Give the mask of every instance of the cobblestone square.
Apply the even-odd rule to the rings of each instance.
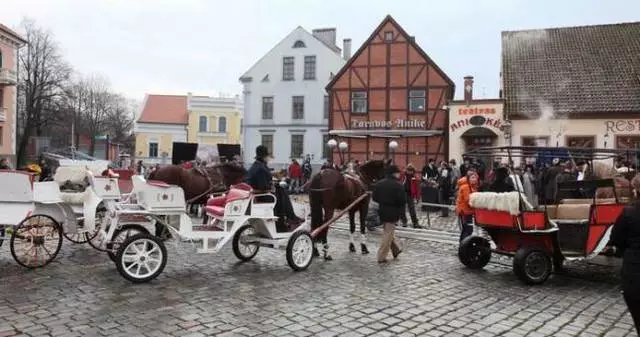
[[[465,270],[457,260],[454,245],[405,239],[405,251],[398,260],[380,266],[373,255],[349,254],[345,232],[333,230],[331,236],[334,261],[327,262],[317,259],[306,272],[293,273],[286,264],[284,252],[266,249],[260,251],[254,261],[243,264],[237,262],[230,249],[218,255],[193,255],[189,244],[169,244],[169,261],[164,273],[151,284],[133,285],[119,276],[106,254],[65,242],[61,254],[55,262],[41,270],[29,271],[17,266],[4,246],[0,256],[1,275],[0,298],[0,336],[321,336],[636,336],[628,313],[619,292],[617,268],[587,265],[569,266],[569,275],[552,277],[544,286],[530,287],[522,285],[514,276],[507,261],[498,259],[481,272]],[[370,248],[377,249],[377,236],[372,234]]]

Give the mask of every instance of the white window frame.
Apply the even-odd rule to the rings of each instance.
[[[294,81],[295,79],[295,58],[291,56],[284,56],[282,60],[282,64],[283,68],[282,73],[282,80],[285,81]],[[288,66],[290,66],[290,71],[288,71]]]
[[[408,96],[409,104],[409,111],[412,112],[425,112],[426,110],[426,90],[422,89],[410,89],[409,92],[409,98]],[[416,102],[423,108],[418,108],[414,109],[413,103]]]
[[[351,112],[354,113],[364,114],[368,113],[368,91],[351,91]],[[360,105],[358,110],[357,104],[361,104]]]

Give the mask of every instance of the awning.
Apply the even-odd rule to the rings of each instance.
[[[364,129],[362,130],[330,130],[328,134],[337,136],[346,137],[362,138],[365,137],[391,138],[406,137],[425,137],[439,135],[443,134],[443,130],[376,130],[372,130]]]

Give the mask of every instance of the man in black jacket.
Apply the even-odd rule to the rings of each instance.
[[[289,226],[289,228],[296,226],[305,221],[297,217],[294,211],[289,197],[285,189],[278,185],[273,186],[271,171],[267,165],[269,154],[268,150],[265,146],[261,145],[256,148],[256,154],[255,161],[250,168],[247,173],[246,183],[250,185],[254,189],[256,193],[270,193],[273,187],[276,200],[276,204],[274,209],[275,215],[279,217],[278,226],[278,231],[285,231],[289,229],[284,225],[285,221]]]
[[[374,185],[372,199],[379,204],[379,208],[378,212],[380,220],[383,224],[384,231],[381,244],[377,258],[379,263],[387,262],[387,256],[390,249],[394,258],[395,258],[402,252],[395,240],[395,225],[400,219],[404,211],[406,202],[406,195],[403,185],[399,182],[401,173],[397,166],[392,165],[387,168],[387,178],[380,181]]]
[[[428,160],[428,165],[424,167],[422,171],[422,175],[424,179],[437,179],[439,175],[437,167],[435,165],[435,160],[432,158]]]

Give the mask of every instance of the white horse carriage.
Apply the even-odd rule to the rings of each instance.
[[[35,182],[32,174],[26,172],[5,170],[0,172],[0,225],[0,245],[9,237],[11,254],[18,264],[28,268],[37,268],[45,266],[55,259],[61,247],[63,235],[76,235],[80,232],[75,212],[69,205],[62,200],[59,185],[55,182]],[[90,196],[86,203],[82,204],[81,211],[87,220],[84,224],[92,228],[95,227],[95,210],[99,199]]]
[[[94,192],[101,197],[107,210],[99,235],[93,242],[98,244],[98,248],[109,252],[117,267],[118,272],[125,278],[136,283],[149,282],[162,273],[167,261],[167,252],[164,241],[173,236],[194,243],[197,253],[213,253],[218,252],[231,241],[234,254],[242,261],[249,261],[255,256],[261,246],[286,250],[287,263],[296,271],[305,270],[311,263],[313,256],[313,242],[310,232],[310,224],[306,221],[293,231],[281,233],[276,230],[276,218],[274,211],[276,199],[272,193],[256,194],[245,184],[233,186],[228,193],[215,199],[207,210],[212,219],[210,223],[203,225],[195,225],[186,213],[186,204],[182,188],[159,182],[147,181],[136,175],[133,179],[133,190],[129,199],[121,202],[116,178],[96,177],[91,179]],[[155,236],[150,233],[149,226],[155,226]]]

